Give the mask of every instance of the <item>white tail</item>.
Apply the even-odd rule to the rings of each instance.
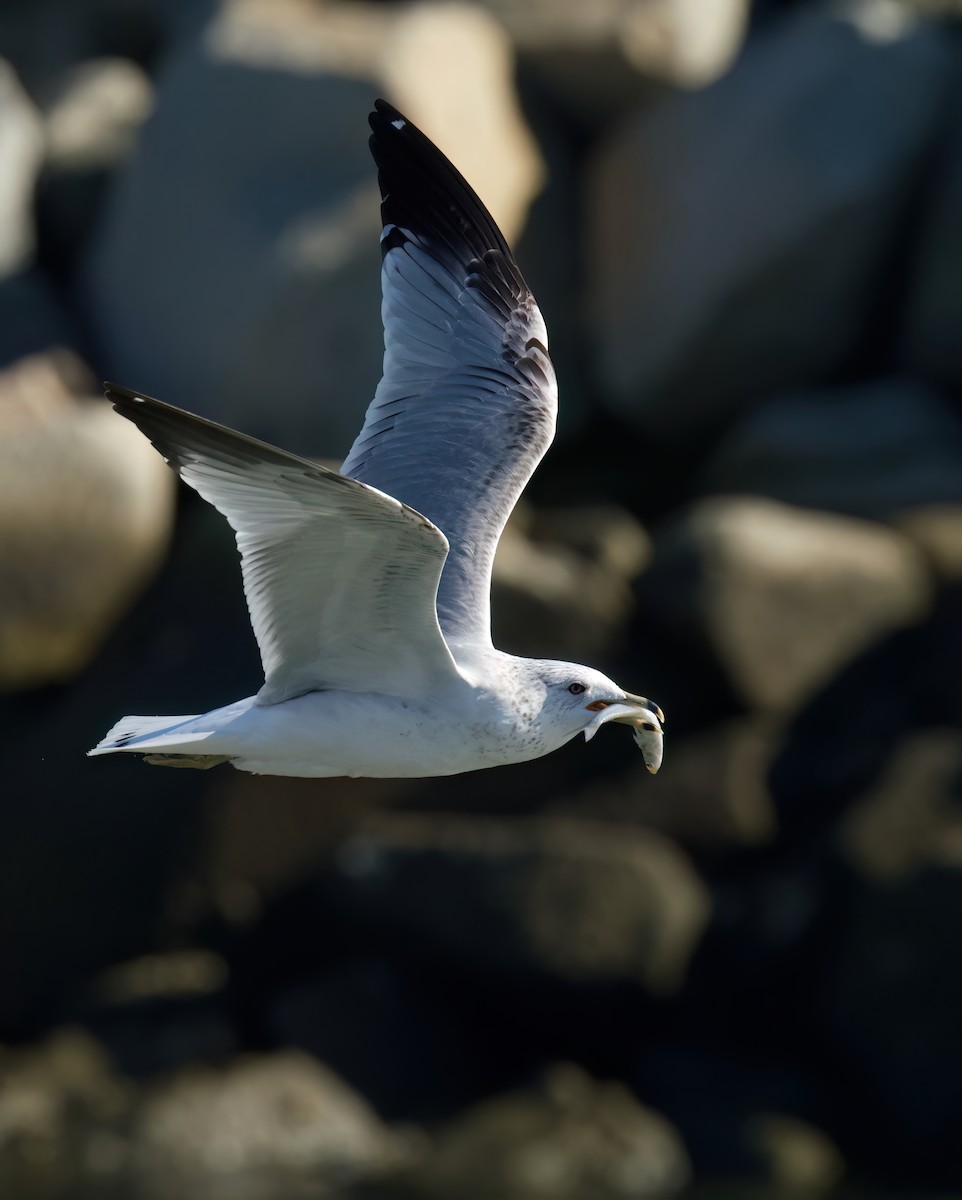
[[[96,747],[88,752],[89,757],[124,750],[148,750],[158,745],[157,735],[170,734],[185,724],[196,719],[196,716],[149,716],[131,715],[123,718],[114,725]],[[196,740],[199,735],[187,735],[165,740],[188,741]],[[201,733],[200,738],[208,735]]]

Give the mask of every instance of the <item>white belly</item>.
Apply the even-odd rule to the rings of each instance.
[[[251,699],[205,715],[194,723],[198,729],[205,721],[211,735],[191,744],[191,751],[229,756],[235,768],[252,773],[312,777],[353,776],[398,778],[447,775],[536,758],[557,747],[545,744],[535,730],[507,717],[483,694],[471,689],[470,693],[421,701],[331,691],[310,693],[276,705],[262,706]]]

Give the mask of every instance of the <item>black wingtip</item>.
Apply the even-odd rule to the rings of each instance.
[[[387,101],[378,98],[368,119],[372,131],[368,144],[378,169],[383,223],[410,230],[420,238],[439,239],[462,260],[480,259],[487,250],[498,250],[509,259],[514,259],[506,240],[477,193],[440,149],[407,117]]]

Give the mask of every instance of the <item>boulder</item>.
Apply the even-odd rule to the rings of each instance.
[[[923,559],[909,540],[898,532],[867,521],[792,508],[770,500],[734,497],[702,500],[656,538],[653,564],[638,582],[637,593],[649,623],[665,624],[719,662],[747,706],[780,713],[793,710],[829,681],[833,674],[892,629],[920,619],[929,608],[933,587]]]
[[[647,772],[643,765],[634,764],[625,771],[587,786],[557,808],[564,812],[590,812],[598,819],[641,824],[679,842],[684,846],[715,851],[741,846],[759,846],[771,841],[776,831],[776,820],[765,777],[778,744],[778,724],[754,717],[731,718],[679,739],[672,735],[674,722],[669,715],[665,762],[658,773],[658,787],[646,786]]]
[[[547,4],[536,1],[487,0],[486,9],[493,11],[509,32],[522,61],[543,92],[564,109],[567,119],[578,129],[599,128],[648,100],[655,84],[697,88],[717,79],[730,65],[741,46],[748,19],[749,4],[744,0],[717,0],[709,6],[685,0],[605,0],[588,6],[575,1]]]
[[[173,520],[173,475],[147,441],[101,399],[78,399],[85,390],[82,366],[70,356],[45,355],[22,360],[0,376],[0,554],[5,582],[0,620],[0,690],[11,690],[71,679],[91,661],[120,616],[156,570],[166,550]]]
[[[817,831],[823,839],[837,828],[840,816],[881,788],[893,798],[867,821],[865,851],[857,850],[857,860],[877,860],[875,830],[892,821],[891,813],[904,822],[905,846],[886,849],[887,861],[911,861],[946,819],[938,786],[944,730],[958,729],[962,721],[962,680],[956,665],[962,660],[962,589],[957,581],[942,587],[931,614],[919,623],[896,629],[863,651],[811,698],[787,726],[768,779],[782,832],[793,842],[806,841]],[[899,813],[903,805],[913,806],[912,771],[919,770],[920,811]],[[894,765],[905,755],[904,763],[893,776]]]
[[[45,108],[46,156],[37,191],[37,224],[43,261],[66,282],[71,282],[77,261],[99,217],[112,173],[133,149],[141,126],[153,107],[153,91],[146,73],[133,61],[121,58],[90,59],[67,72]]]
[[[493,1097],[440,1129],[431,1155],[400,1179],[405,1195],[446,1200],[454,1195],[465,1200],[576,1200],[589,1195],[600,1200],[642,1200],[647,1197],[669,1197],[685,1190],[692,1176],[687,1156],[678,1134],[663,1117],[642,1105],[622,1085],[595,1081],[573,1065],[559,1064],[550,1069],[539,1087]]]
[[[80,333],[64,307],[50,275],[38,265],[0,280],[0,370],[9,367],[22,359],[66,348],[75,351],[79,349]]]
[[[896,524],[919,548],[926,557],[935,573],[944,580],[957,583],[962,580],[962,504],[931,504],[912,509],[901,514]]]
[[[962,1036],[958,1016],[962,1002],[962,966],[957,950],[957,932],[962,915],[962,858],[956,853],[954,861],[921,866],[897,879],[851,881],[846,903],[833,917],[833,955],[820,972],[821,996],[811,1015],[827,1045],[844,1047],[848,1087],[860,1100],[839,1110],[839,1132],[851,1161],[869,1163],[875,1178],[913,1179],[913,1188],[934,1187],[957,1188],[960,1176],[958,1151],[959,1113],[962,1109]]]
[[[727,76],[703,92],[668,96],[615,131],[592,165],[588,182],[588,319],[595,339],[598,374],[609,409],[645,432],[673,440],[713,434],[762,397],[775,391],[826,381],[867,349],[884,362],[891,350],[891,333],[878,312],[879,283],[896,271],[905,206],[929,148],[954,62],[954,45],[931,26],[912,26],[887,42],[872,39],[837,10],[816,7],[758,32]]]
[[[0,279],[17,271],[26,264],[34,248],[34,231],[32,213],[33,192],[43,156],[44,136],[40,115],[22,87],[12,66],[5,59],[0,59],[0,161],[4,163],[0,178]]]
[[[920,201],[915,216],[917,234],[908,265],[904,309],[897,348],[899,363],[904,369],[957,391],[962,385],[962,351],[958,339],[959,307],[957,280],[962,269],[962,85],[956,67],[952,90],[944,105],[944,117],[931,158],[925,195]]]
[[[518,977],[539,977],[575,983],[633,980],[657,995],[677,991],[710,914],[707,893],[684,853],[658,834],[582,820],[556,818],[502,820],[486,818],[411,815],[372,822],[344,843],[319,886],[341,918],[427,954],[448,958],[476,972]]]
[[[110,375],[181,406],[305,453],[341,458],[352,442],[377,382],[383,349],[379,312],[378,194],[375,171],[367,147],[367,115],[374,97],[386,92],[451,153],[513,237],[540,180],[540,162],[518,111],[511,78],[511,52],[502,30],[478,9],[454,6],[311,6],[290,1],[236,0],[167,60],[157,82],[157,108],[114,192],[84,269],[82,291]]]
[[[509,652],[535,657],[550,657],[584,662],[615,658],[623,642],[633,605],[631,583],[647,561],[650,546],[643,528],[627,511],[611,506],[535,510],[523,505],[512,514],[498,548],[493,572],[492,607],[495,644]]]
[[[188,1068],[150,1088],[139,1109],[133,1139],[133,1158],[140,1170],[150,1175],[162,1167],[165,1173],[238,1177],[282,1171],[310,1172],[312,1179],[341,1183],[385,1166],[398,1153],[399,1143],[361,1098],[324,1066],[298,1051],[239,1058],[223,1068]]]
[[[903,510],[933,505],[962,504],[962,414],[949,398],[914,380],[888,379],[810,393],[788,394],[765,402],[733,426],[710,455],[695,485],[701,493],[762,494],[787,503],[882,520],[890,519]]]
[[[957,805],[957,787],[962,775],[962,743],[956,729],[945,726],[911,733],[897,744],[879,777],[843,818],[838,834],[849,860],[862,875],[880,882],[896,882],[929,865],[949,862],[962,866],[962,824]]]

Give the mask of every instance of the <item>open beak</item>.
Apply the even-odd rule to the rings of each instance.
[[[602,725],[609,722],[617,722],[632,725],[634,740],[642,752],[647,770],[652,774],[656,773],[661,765],[663,756],[663,732],[662,725],[665,719],[659,706],[647,698],[627,693],[623,701],[596,701],[586,707],[596,715],[584,731],[586,741],[590,740]]]

